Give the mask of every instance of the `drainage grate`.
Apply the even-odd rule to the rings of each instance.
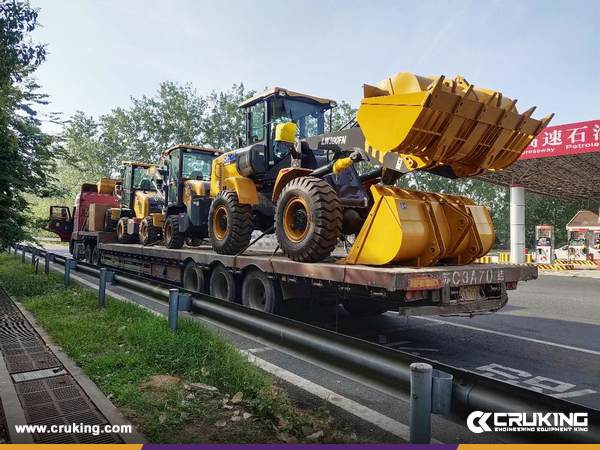
[[[29,324],[12,301],[0,286],[0,347],[20,401],[28,424],[65,425],[101,426],[109,423],[97,409],[74,379],[64,368],[60,362],[37,333]],[[111,444],[123,442],[117,434],[102,433],[96,436],[87,429],[80,429],[70,433],[34,433],[34,441],[38,443],[57,444],[86,444]]]

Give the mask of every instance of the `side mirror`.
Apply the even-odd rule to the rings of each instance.
[[[236,144],[237,148],[242,148],[244,146],[244,142],[241,136],[236,136]]]

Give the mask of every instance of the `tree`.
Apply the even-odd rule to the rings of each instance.
[[[352,107],[351,105],[344,101],[341,101],[338,106],[333,109],[332,122],[332,131],[338,130],[347,123],[351,120],[355,118],[358,109]]]
[[[245,135],[245,118],[239,108],[239,104],[254,95],[256,91],[246,91],[242,82],[241,84],[235,85],[228,91],[217,93],[213,90],[206,100],[208,105],[204,121],[204,134],[203,141],[206,146],[217,149],[226,150],[232,150],[236,148],[236,137]]]
[[[40,130],[41,120],[35,108],[38,105],[47,104],[46,95],[38,93],[39,87],[30,76],[46,58],[46,46],[32,43],[30,33],[38,27],[38,10],[31,8],[28,1],[8,0],[0,4],[0,202],[0,247],[5,247],[31,237],[25,227],[33,221],[27,211],[29,204],[26,198],[27,193],[46,198],[57,190],[51,173],[55,167],[54,157],[56,150],[53,146],[53,138]]]

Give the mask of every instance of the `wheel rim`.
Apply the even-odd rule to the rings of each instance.
[[[266,307],[266,291],[265,287],[263,283],[260,279],[256,278],[249,282],[247,290],[248,300],[249,306],[253,309],[264,311]]]
[[[141,221],[139,232],[141,240],[144,241],[147,239],[148,233],[147,225],[145,221]]]
[[[300,242],[307,236],[310,222],[310,214],[307,202],[302,197],[295,197],[289,201],[284,210],[283,217],[283,226],[286,236],[293,242]]]
[[[165,239],[170,242],[171,241],[172,233],[172,224],[169,222],[168,222],[165,228]]]
[[[214,296],[220,299],[227,300],[228,296],[229,288],[227,278],[225,274],[221,272],[215,274],[211,283],[213,287],[213,292]]]
[[[229,214],[226,208],[222,205],[215,210],[213,217],[213,230],[215,235],[218,240],[222,240],[225,239],[228,230]]]

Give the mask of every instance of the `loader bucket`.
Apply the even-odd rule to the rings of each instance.
[[[501,170],[516,162],[533,138],[545,128],[552,118],[552,114],[541,120],[531,119],[534,107],[520,114],[515,107],[516,101],[503,96],[500,92],[475,87],[459,76],[451,80],[440,77],[423,77],[405,72],[400,72],[374,86],[365,85],[365,93],[357,114],[357,119],[367,141],[365,148],[372,157],[384,164],[384,156],[389,152],[397,153],[408,170],[430,170],[442,166],[450,168],[454,177],[473,176],[489,170]],[[398,170],[398,166],[389,168]]]
[[[477,204],[465,197],[415,191],[377,185],[370,188],[375,202],[347,257],[338,262],[344,264],[386,265],[390,264],[426,267],[441,262],[451,264],[467,264],[488,253],[492,246],[494,238],[494,232],[492,222],[486,207]]]

